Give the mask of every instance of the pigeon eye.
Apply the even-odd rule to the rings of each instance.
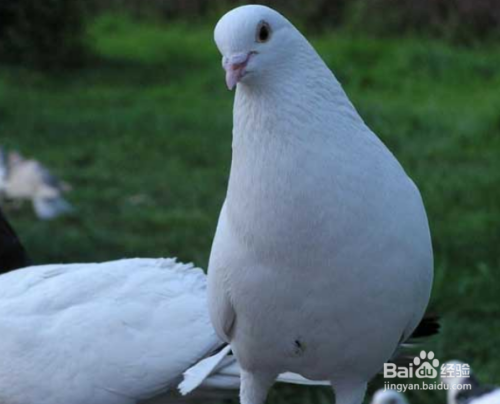
[[[262,43],[263,43],[267,42],[270,38],[271,34],[271,30],[269,24],[263,21],[259,25],[257,29],[257,42]]]

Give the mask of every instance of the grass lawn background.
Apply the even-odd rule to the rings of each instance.
[[[178,23],[161,25],[146,24],[111,15],[101,17],[89,26],[88,42],[97,56],[93,63],[81,70],[48,75],[20,68],[0,67],[0,144],[41,160],[75,188],[68,197],[78,210],[76,215],[51,222],[37,222],[28,204],[18,210],[8,204],[6,212],[37,263],[102,261],[124,257],[176,256],[205,268],[219,211],[224,198],[230,162],[233,94],[226,91],[219,55],[213,43],[211,27],[195,27]],[[311,38],[314,45],[338,77],[365,120],[397,156],[422,191],[432,229],[436,268],[432,307],[443,316],[443,332],[422,348],[434,350],[441,361],[458,358],[470,363],[482,381],[500,383],[500,282],[500,47],[492,44],[465,49],[422,38],[377,39],[338,32]],[[281,387],[273,390],[268,403],[306,404],[331,402],[330,394],[321,389]],[[410,395],[412,404],[445,402],[445,393],[422,392]],[[380,380],[370,387],[380,387]]]

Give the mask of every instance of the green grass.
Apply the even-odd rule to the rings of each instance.
[[[42,160],[75,188],[69,196],[78,214],[52,222],[37,222],[28,204],[19,211],[7,206],[7,213],[37,263],[95,261],[138,256],[175,256],[206,268],[212,238],[225,191],[230,160],[232,94],[225,89],[219,55],[212,41],[211,28],[177,24],[151,25],[108,15],[94,22],[89,29],[89,42],[98,58],[86,69],[49,76],[22,68],[0,68],[0,143]],[[367,122],[393,151],[421,189],[427,207],[433,235],[436,269],[432,307],[443,315],[443,333],[428,344],[441,361],[457,358],[470,362],[480,378],[489,383],[500,382],[500,364],[497,359],[500,330],[499,276],[500,266],[500,83],[500,48],[489,44],[469,50],[418,38],[374,39],[342,33],[334,33],[313,39],[313,43],[337,75]],[[275,387],[268,402],[299,404],[325,403],[332,399],[324,390]],[[415,404],[444,402],[444,392],[409,395]]]

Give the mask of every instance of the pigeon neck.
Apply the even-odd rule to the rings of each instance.
[[[462,390],[458,388],[458,386],[463,385],[466,381],[466,379],[462,378],[453,378],[455,379],[451,379],[448,383],[447,398],[447,403],[450,404],[457,404],[457,395]],[[477,385],[477,382],[473,376],[471,376],[470,379],[470,383],[476,385]]]
[[[364,124],[334,75],[311,46],[306,41],[295,55],[293,59],[264,74],[248,83],[239,83],[236,91],[233,115],[234,123],[233,146],[237,144],[240,140],[245,143],[252,139],[279,137],[287,141],[300,140],[307,143],[314,143],[315,136],[320,138],[325,136],[324,127],[338,128],[338,133],[342,138],[347,132],[352,133],[352,127]],[[321,146],[321,139],[316,139]]]

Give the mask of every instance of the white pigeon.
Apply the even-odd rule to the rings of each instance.
[[[226,199],[221,211],[209,262],[209,303],[211,318],[218,335],[230,344],[243,370],[240,397],[242,404],[262,404],[277,374],[290,370],[312,380],[331,380],[338,404],[358,404],[362,402],[367,383],[410,335],[421,319],[429,300],[433,275],[433,256],[426,212],[418,189],[392,154],[362,120],[328,67],[301,33],[282,15],[264,6],[250,5],[234,9],[222,17],[215,29],[215,41],[221,53],[228,88],[237,86],[233,114],[232,162]]]
[[[408,404],[408,402],[404,396],[404,395],[394,390],[387,390],[381,389],[376,391],[372,398],[371,404]]]
[[[447,404],[500,404],[500,387],[485,385],[481,385],[474,375],[471,373],[469,368],[469,375],[447,377],[441,376],[441,381],[447,385]],[[454,361],[449,361],[442,365],[445,370],[451,367],[454,370],[462,369],[465,364],[461,361],[453,360]]]
[[[157,402],[166,403],[181,402],[179,397],[171,397],[168,392],[182,381],[181,390],[184,395],[197,389],[196,397],[208,387],[224,390],[239,388],[238,367],[228,347],[216,335],[210,322],[206,300],[206,276],[200,269],[168,259],[130,259],[96,264],[79,264],[34,266],[0,275],[0,404],[125,404]],[[304,384],[312,383],[296,375],[282,375],[280,381]],[[210,396],[202,394],[205,402]]]
[[[15,200],[28,200],[32,201],[34,210],[38,218],[44,220],[50,220],[72,211],[72,207],[63,197],[64,192],[68,190],[69,186],[58,179],[44,166],[38,161],[31,159],[26,159],[16,152],[9,153],[8,172],[4,188],[6,197]]]

